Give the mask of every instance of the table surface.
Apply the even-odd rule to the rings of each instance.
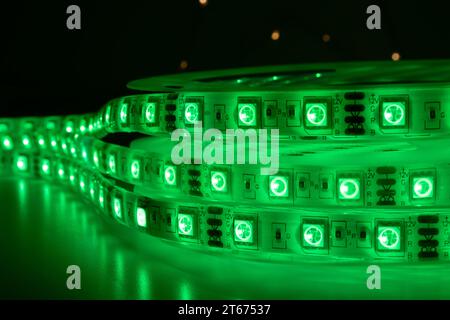
[[[366,284],[368,263],[351,263],[296,264],[247,260],[231,255],[217,255],[195,251],[185,247],[179,247],[167,242],[116,224],[99,215],[95,208],[64,187],[43,181],[18,179],[1,179],[0,186],[2,203],[0,207],[0,246],[1,250],[0,281],[0,298],[54,299],[261,299],[450,299],[450,273],[448,264],[378,264],[381,268],[381,290],[368,290]],[[78,265],[81,269],[81,290],[68,290],[66,286],[67,275],[66,270],[69,265]]]

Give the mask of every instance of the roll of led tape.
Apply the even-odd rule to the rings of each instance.
[[[446,114],[449,103],[448,89],[445,84],[423,85],[404,85],[368,86],[354,85],[349,89],[313,88],[267,91],[185,92],[161,94],[147,94],[116,99],[105,105],[98,113],[79,116],[12,119],[0,119],[1,159],[0,171],[2,175],[35,176],[67,184],[99,207],[99,211],[123,224],[159,237],[201,248],[246,253],[252,257],[315,261],[328,258],[351,259],[390,259],[394,261],[411,261],[427,259],[448,260],[449,179]],[[224,133],[229,129],[278,129],[280,133],[280,166],[276,174],[262,175],[260,164],[173,164],[169,152],[176,142],[169,143],[168,135],[176,129],[183,129],[189,134],[195,132],[199,120],[201,130],[217,129]],[[129,147],[119,146],[101,139],[118,132],[140,132],[154,137],[135,140]]]

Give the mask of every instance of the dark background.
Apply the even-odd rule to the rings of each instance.
[[[202,8],[196,0],[170,1],[61,1],[28,1],[1,4],[2,39],[0,51],[3,86],[0,116],[18,116],[81,113],[95,111],[110,98],[133,93],[125,87],[130,80],[156,75],[180,72],[262,65],[334,61],[389,60],[393,52],[400,52],[402,60],[450,58],[450,40],[449,11],[444,1],[303,1],[257,1],[209,0],[208,5]],[[381,7],[382,30],[368,30],[366,26],[366,7],[374,3]],[[66,7],[75,3],[81,7],[81,30],[67,30],[66,25]],[[277,28],[282,36],[278,41],[271,40],[271,34]],[[182,60],[189,62],[186,71],[179,68]],[[323,42],[324,33],[330,36],[330,42]]]

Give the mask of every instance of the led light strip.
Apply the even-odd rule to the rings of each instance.
[[[446,136],[445,110],[441,110],[440,102],[426,102],[424,95],[437,94],[445,103],[448,95],[446,89],[423,92],[415,88],[404,95],[389,93],[371,105],[370,112],[383,117],[362,126],[361,118],[368,116],[361,106],[343,109],[351,114],[343,134],[336,128],[342,125],[334,100],[339,94],[328,92],[322,96],[317,92],[300,94],[293,115],[298,126],[289,127],[291,93],[270,93],[257,96],[229,93],[142,95],[113,100],[97,114],[64,117],[0,119],[1,159],[0,172],[5,175],[37,176],[67,183],[96,203],[104,214],[123,224],[160,237],[219,250],[229,249],[270,258],[274,256],[292,259],[322,260],[323,256],[354,259],[386,258],[409,261],[428,258],[448,260],[448,200],[446,194],[448,171],[444,156],[441,164],[426,161],[422,164],[363,166],[347,161],[341,166],[329,167],[294,163],[288,168],[282,164],[278,174],[264,177],[258,174],[259,167],[223,165],[218,166],[172,165],[166,153],[146,151],[153,141],[141,140],[128,149],[98,140],[110,132],[140,132],[163,137],[178,127],[193,130],[191,124],[202,119],[204,129],[213,127],[225,118],[224,128],[278,128],[288,139],[287,151],[294,151],[305,145],[320,145],[316,142],[303,141],[294,147],[293,137],[322,136],[321,143],[328,138],[366,139],[379,140],[385,145],[394,137],[408,140],[426,134],[426,142],[436,141],[436,136]],[[277,106],[286,104],[286,111],[268,112],[266,101],[276,101]],[[412,101],[426,105],[422,113],[412,113],[410,106]],[[352,99],[365,103],[367,94],[353,93]],[[269,114],[276,114],[275,126],[268,125]],[[283,159],[297,158],[284,150]],[[189,189],[177,188],[182,185],[190,185]],[[376,132],[367,135],[367,128]],[[239,184],[244,192],[235,188]]]
[[[214,92],[130,96],[110,101],[99,115],[100,123],[108,132],[141,132],[147,134],[155,134],[165,132],[172,132],[175,128],[193,131],[195,121],[201,121],[203,130],[216,129],[224,131],[228,129],[239,129],[278,128],[281,136],[289,139],[298,138],[321,137],[325,139],[349,140],[378,138],[386,140],[422,136],[445,136],[449,134],[450,121],[446,118],[446,111],[443,106],[450,102],[450,91],[448,86],[436,86],[432,88],[411,86],[386,90],[385,88],[360,91],[328,90],[273,92],[218,93]]]

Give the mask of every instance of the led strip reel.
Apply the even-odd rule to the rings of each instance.
[[[316,163],[315,159],[296,162],[299,154],[291,155],[300,148],[309,147],[316,151],[324,146],[338,149],[350,141],[360,141],[364,145],[369,137],[372,147],[392,146],[393,138],[408,141],[400,145],[408,152],[411,146],[426,144],[444,145],[446,140],[437,137],[446,135],[445,110],[440,107],[447,103],[447,89],[434,87],[425,92],[418,89],[409,89],[399,94],[397,89],[382,96],[376,95],[378,103],[371,105],[370,113],[379,117],[363,126],[364,131],[335,131],[341,124],[334,101],[337,96],[349,97],[346,93],[324,92],[298,94],[298,109],[293,113],[300,125],[293,129],[286,125],[289,121],[291,93],[230,93],[154,94],[135,96],[112,100],[98,113],[79,116],[11,119],[0,119],[1,154],[1,174],[44,178],[62,182],[71,186],[97,205],[102,213],[125,225],[159,237],[214,250],[226,250],[254,257],[299,259],[309,261],[323,261],[324,257],[356,259],[390,259],[394,261],[415,261],[429,258],[447,260],[449,247],[448,234],[448,169],[445,152],[437,163],[429,160],[391,163],[369,166],[343,160],[342,165],[325,166]],[[202,128],[214,127],[219,119],[226,119],[223,129],[248,127],[267,128],[269,114],[276,114],[276,126],[284,138],[286,148],[282,150],[280,172],[272,176],[260,176],[258,166],[208,165],[172,165],[165,151],[160,151],[158,138],[145,138],[136,141],[128,148],[101,141],[108,133],[139,132],[167,139],[168,133],[177,128],[191,129],[192,120],[204,120]],[[267,101],[276,101],[276,106],[286,105],[285,111],[267,112]],[[425,106],[422,112],[412,112],[412,101]],[[216,112],[219,99],[223,101],[220,108],[223,112],[219,117]],[[353,91],[352,99],[368,95]],[[307,123],[320,127],[325,124],[331,128],[308,128]],[[241,185],[244,192],[234,192],[237,185]],[[362,105],[371,102],[362,97]],[[313,136],[314,141],[300,139]],[[332,105],[332,117],[328,111]],[[439,97],[428,101],[430,96]],[[346,155],[351,157],[353,149]]]

